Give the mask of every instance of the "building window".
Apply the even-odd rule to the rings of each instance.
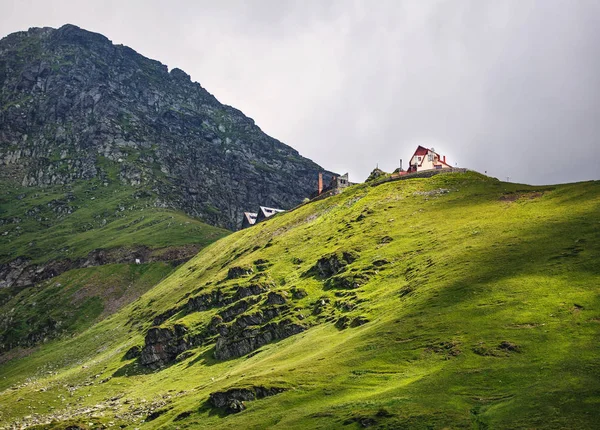
[[[417,158],[418,163],[419,162],[421,161],[421,157],[419,155]]]
[[[431,162],[433,161],[434,157],[435,156],[431,153],[429,153],[428,156],[428,161]]]

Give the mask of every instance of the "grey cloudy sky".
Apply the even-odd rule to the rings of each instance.
[[[224,103],[235,106],[254,119],[262,129],[330,170],[350,173],[352,180],[362,181],[376,165],[389,172],[397,167],[399,158],[408,159],[418,144],[435,148],[453,163],[513,181],[538,184],[600,179],[600,2],[593,0],[371,0],[156,1],[152,0],[64,1],[0,0],[0,36],[35,26],[58,27],[68,22],[107,36],[171,67],[180,67]]]

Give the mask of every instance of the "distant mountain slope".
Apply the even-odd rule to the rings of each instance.
[[[75,337],[48,342],[30,356],[0,364],[0,426],[50,428],[120,426],[144,429],[206,428],[391,428],[558,428],[599,429],[600,367],[600,265],[600,182],[537,187],[501,182],[470,171],[378,184],[386,178],[351,187],[338,196],[310,203],[217,241],[133,303]]]
[[[134,300],[173,271],[175,267],[197,254],[200,249],[228,234],[227,230],[208,225],[181,212],[155,206],[152,194],[133,186],[123,184],[112,174],[103,179],[78,180],[71,184],[42,187],[12,187],[1,181],[5,194],[0,195],[0,362],[7,357],[2,355],[16,347],[32,347],[61,335],[70,335],[86,328]]]
[[[266,135],[250,119],[234,108],[222,104],[180,69],[167,70],[167,66],[142,56],[126,46],[114,45],[104,36],[83,30],[73,25],[66,25],[58,29],[38,28],[9,35],[0,42],[0,180],[29,187],[70,184],[77,180],[104,179],[113,170],[122,183],[145,189],[153,194],[155,205],[182,210],[211,224],[233,229],[241,223],[242,213],[262,205],[290,209],[316,189],[318,165],[299,155],[297,151]]]

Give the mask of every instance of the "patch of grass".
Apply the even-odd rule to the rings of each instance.
[[[251,160],[251,164],[260,172],[269,173],[275,173],[276,171],[275,169],[263,163],[252,161]]]

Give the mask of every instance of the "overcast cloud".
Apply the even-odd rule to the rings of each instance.
[[[600,3],[592,0],[457,0],[327,1],[323,0],[187,1],[54,1],[0,0],[0,37],[35,26],[58,27],[68,22],[104,35],[162,63],[183,69],[222,102],[236,107],[255,120],[262,129],[332,171],[350,172],[351,180],[362,181],[377,164],[387,172],[397,168],[400,157],[407,161],[417,145],[432,146],[454,165],[471,168],[505,180],[538,184],[600,179]]]

